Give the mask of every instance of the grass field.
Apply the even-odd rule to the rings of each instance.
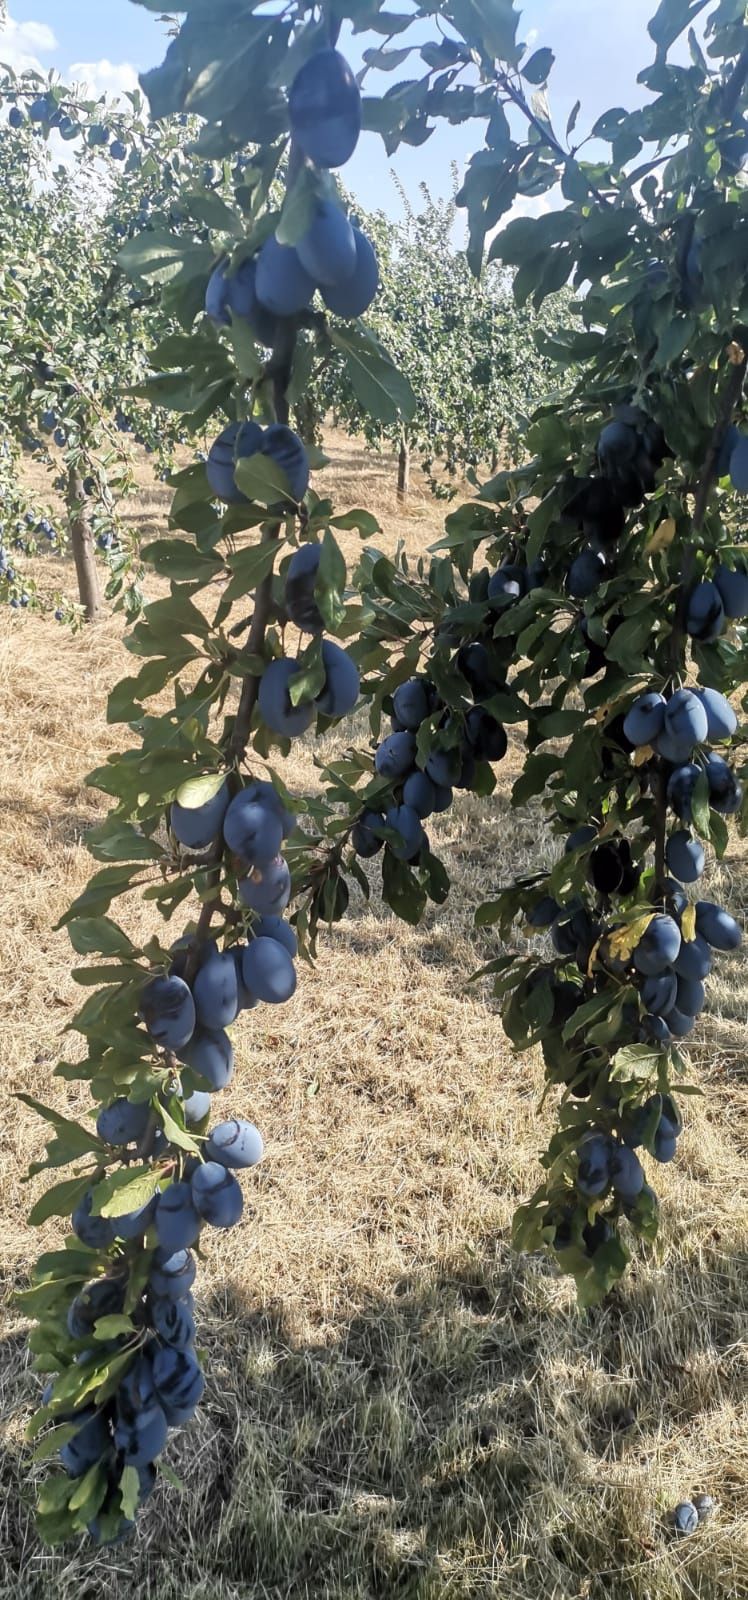
[[[186,1492],[160,1486],[143,1515],[138,1538],[111,1551],[44,1552],[32,1531],[33,1484],[22,1431],[40,1390],[25,1353],[25,1326],[9,1303],[39,1249],[59,1239],[54,1223],[34,1233],[23,1222],[36,1187],[19,1182],[28,1161],[42,1153],[43,1127],[11,1095],[30,1091],[74,1116],[86,1115],[86,1091],[51,1076],[80,993],[70,979],[71,947],[52,926],[92,870],[82,836],[103,811],[105,798],[83,787],[84,774],[128,734],[105,724],[106,691],[128,667],[120,621],[110,619],[75,639],[56,626],[7,612],[0,620],[0,691],[5,718],[0,752],[3,1098],[0,1134],[4,1280],[1,1381],[0,1600],[21,1600],[487,1600],[737,1600],[748,1593],[748,1147],[746,1039],[748,968],[740,957],[721,961],[692,1057],[705,1097],[691,1100],[677,1164],[656,1171],[664,1215],[660,1246],[637,1256],[625,1283],[603,1309],[580,1316],[569,1288],[541,1259],[513,1257],[508,1234],[514,1205],[534,1189],[550,1112],[539,1118],[540,1060],[511,1055],[490,992],[464,981],[496,944],[471,930],[475,901],[522,865],[551,858],[537,809],[512,816],[507,798],[520,753],[514,745],[489,803],[463,796],[432,832],[453,878],[452,898],[416,932],[399,923],[377,899],[355,902],[288,1007],[247,1014],[236,1027],[238,1071],[223,1105],[260,1123],[269,1146],[241,1226],[228,1239],[212,1234],[197,1288],[209,1387],[198,1421],[174,1437],[168,1456]],[[438,534],[441,509],[417,493],[407,515],[396,511],[391,462],[372,462],[338,437],[329,481],[341,508],[361,503],[382,517],[382,546],[423,550]],[[717,1517],[690,1539],[675,1543],[664,1522],[668,1508],[699,1489],[719,1500]],[[741,918],[748,898],[748,854],[737,842],[711,881]],[[309,747],[290,762],[289,784],[304,792],[316,781]],[[151,529],[165,516],[167,493],[143,493],[137,513]],[[121,913],[132,933],[145,932],[150,914],[135,902]],[[335,745],[367,738],[363,722],[338,730]]]

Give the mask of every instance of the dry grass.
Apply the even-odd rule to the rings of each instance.
[[[67,940],[50,929],[91,870],[81,837],[104,807],[81,779],[123,736],[105,725],[106,692],[125,666],[119,623],[108,621],[77,640],[28,616],[0,621],[0,691],[5,712],[1,786],[4,833],[0,920],[4,936],[2,1178],[6,1299],[3,1332],[0,1600],[303,1600],[489,1600],[735,1600],[748,1592],[747,1238],[746,963],[725,960],[711,992],[712,1014],[694,1053],[708,1094],[692,1103],[679,1162],[657,1173],[664,1211],[661,1247],[637,1258],[624,1286],[605,1309],[580,1317],[567,1287],[542,1261],[514,1258],[507,1243],[512,1209],[534,1186],[546,1122],[535,1113],[542,1072],[537,1059],[512,1057],[488,993],[463,983],[478,961],[471,911],[479,894],[549,848],[534,813],[512,816],[507,802],[513,751],[491,802],[462,798],[433,832],[455,882],[450,902],[417,932],[400,925],[378,901],[356,903],[287,1008],[255,1012],[237,1027],[239,1069],[225,1107],[259,1121],[269,1145],[243,1225],[228,1241],[213,1235],[198,1288],[210,1387],[199,1421],[174,1438],[169,1458],[186,1483],[184,1498],[164,1485],[147,1507],[137,1540],[104,1555],[74,1548],[49,1556],[34,1539],[24,1425],[39,1390],[25,1351],[24,1326],[7,1303],[42,1242],[23,1222],[31,1199],[19,1176],[42,1146],[42,1127],[9,1095],[29,1090],[74,1115],[86,1115],[86,1092],[51,1076],[77,996]],[[335,441],[334,494],[344,504],[363,504],[380,512],[386,549],[401,535],[417,550],[433,539],[441,512],[423,500],[399,517],[390,486],[392,470]],[[675,1544],[663,1524],[667,1507],[699,1488],[719,1499],[718,1517],[691,1539]],[[718,887],[744,910],[746,856],[734,847]],[[289,779],[302,789],[314,779],[308,750],[300,750]],[[156,521],[166,496],[144,496],[143,514]],[[144,930],[151,913],[134,903],[131,927]],[[41,1231],[46,1245],[59,1237],[52,1223]]]

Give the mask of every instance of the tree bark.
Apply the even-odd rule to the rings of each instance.
[[[84,610],[87,621],[95,621],[101,609],[102,601],[93,537],[88,517],[87,500],[80,472],[75,468],[70,468],[68,475],[66,500],[69,517],[71,544],[78,584],[79,599]]]
[[[404,433],[401,438],[398,461],[397,497],[399,501],[404,502],[408,499],[410,480],[410,445],[407,437]]]

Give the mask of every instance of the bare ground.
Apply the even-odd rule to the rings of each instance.
[[[374,898],[356,902],[287,1008],[256,1011],[236,1025],[239,1069],[223,1105],[260,1123],[269,1146],[241,1226],[227,1240],[213,1234],[199,1281],[199,1315],[210,1385],[198,1421],[175,1436],[168,1455],[186,1493],[161,1485],[143,1515],[137,1540],[104,1554],[73,1547],[50,1556],[32,1532],[33,1481],[22,1431],[40,1390],[25,1349],[25,1326],[9,1303],[39,1249],[60,1237],[55,1223],[35,1232],[23,1222],[37,1186],[21,1185],[24,1168],[43,1148],[42,1125],[11,1096],[23,1089],[79,1117],[88,1110],[85,1090],[52,1077],[79,992],[70,979],[71,947],[51,927],[92,870],[82,837],[105,807],[83,776],[128,734],[105,725],[106,692],[128,666],[120,621],[110,619],[78,638],[28,615],[0,618],[0,693],[2,697],[0,926],[4,933],[0,1180],[5,1248],[0,1454],[0,1600],[302,1600],[489,1600],[734,1600],[748,1593],[748,1196],[745,1032],[748,990],[745,960],[724,958],[710,992],[710,1012],[692,1054],[704,1097],[692,1100],[677,1164],[656,1171],[664,1218],[658,1249],[638,1255],[624,1285],[604,1309],[580,1316],[569,1288],[543,1261],[512,1256],[508,1234],[513,1207],[533,1190],[551,1110],[539,1117],[540,1061],[511,1054],[488,990],[464,982],[495,944],[471,929],[474,903],[511,872],[552,852],[535,811],[512,815],[507,796],[520,753],[513,747],[491,801],[462,797],[432,831],[454,881],[449,904],[410,931]],[[337,503],[374,509],[383,521],[382,547],[422,551],[438,535],[442,510],[417,490],[406,514],[393,499],[393,466],[336,437],[328,480]],[[718,1515],[693,1538],[675,1543],[663,1523],[668,1507],[698,1489],[718,1499]],[[747,899],[746,850],[736,842],[711,885],[743,917]],[[135,513],[149,535],[163,523],[167,492],[144,489]],[[289,783],[302,791],[315,781],[308,747],[289,763]],[[145,932],[151,912],[133,902],[127,927]],[[363,722],[337,732],[336,745],[367,737]]]

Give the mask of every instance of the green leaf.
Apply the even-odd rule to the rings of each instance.
[[[287,475],[271,457],[256,451],[253,455],[241,458],[236,464],[235,479],[238,486],[248,498],[252,502],[267,506],[275,505],[279,502],[293,502],[294,498]]]
[[[47,1189],[30,1211],[28,1218],[30,1225],[35,1227],[41,1225],[52,1217],[69,1217],[83,1198],[91,1184],[92,1173],[80,1178],[66,1180]]]
[[[93,1332],[95,1340],[105,1342],[120,1335],[135,1332],[135,1325],[130,1317],[123,1314],[112,1314],[99,1318],[95,1323]]]
[[[205,772],[191,777],[181,784],[176,794],[176,799],[180,806],[186,809],[198,809],[205,805],[215,797],[225,784],[226,772]]]
[[[546,83],[549,76],[555,60],[554,52],[546,46],[537,50],[520,69],[523,77],[533,84],[538,85]]]
[[[137,1469],[127,1465],[122,1472],[119,1486],[122,1511],[124,1517],[131,1521],[135,1521],[140,1501],[140,1481]]]
[[[406,377],[398,370],[373,334],[360,325],[331,326],[330,337],[332,344],[343,353],[352,387],[358,401],[372,419],[385,423],[412,420],[416,412],[417,398]]]
[[[382,890],[385,901],[397,916],[411,925],[416,926],[421,921],[427,902],[427,893],[420,885],[408,865],[398,860],[389,848],[386,848],[383,859],[382,876]]]
[[[232,574],[232,578],[224,591],[224,599],[229,605],[246,596],[249,597],[260,582],[272,571],[276,558],[284,543],[281,539],[271,540],[246,547],[227,557],[227,564]]]
[[[108,956],[130,957],[137,953],[130,939],[112,920],[106,917],[88,919],[82,918],[77,920],[70,926],[69,937],[75,951],[82,956],[93,952]]]
[[[159,1105],[158,1114],[167,1138],[171,1144],[197,1155],[201,1152],[201,1144],[193,1139],[175,1120],[163,1105]]]
[[[125,1170],[116,1171],[96,1185],[93,1191],[91,1211],[92,1215],[117,1218],[145,1206],[157,1191],[165,1176],[159,1169],[149,1167],[132,1167]]]
[[[86,847],[95,859],[107,861],[135,861],[139,862],[156,861],[163,857],[163,849],[153,841],[145,837],[136,827],[120,818],[111,815],[101,824],[90,830],[86,836]]]

